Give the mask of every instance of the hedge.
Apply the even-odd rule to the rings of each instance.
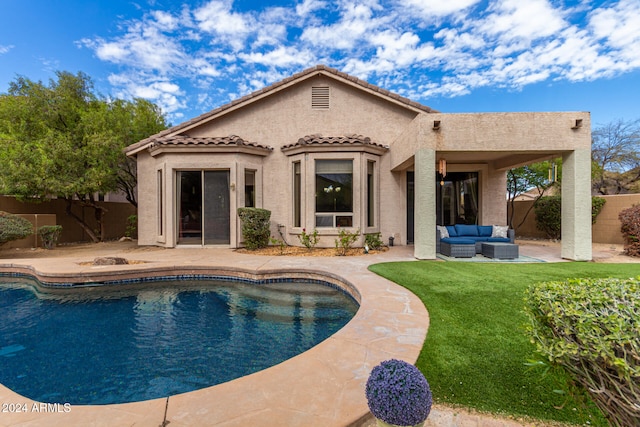
[[[560,366],[569,372],[577,383],[584,387],[612,425],[624,427],[640,425],[640,279],[575,279],[537,284],[528,289],[525,300],[526,304],[525,310],[529,319],[528,331],[539,352],[553,365]]]

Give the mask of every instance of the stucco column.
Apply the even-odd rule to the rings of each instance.
[[[415,169],[415,203],[414,226],[414,256],[419,259],[436,259],[436,199],[435,176],[435,164],[436,154],[435,150],[425,148],[421,148],[416,151],[414,159]]]
[[[579,149],[564,155],[562,161],[562,216],[561,225],[562,229],[561,242],[561,254],[562,258],[580,261],[587,261],[592,259],[591,185],[591,154],[590,149]]]

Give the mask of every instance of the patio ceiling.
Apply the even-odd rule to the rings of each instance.
[[[548,151],[544,152],[538,151],[521,151],[517,152],[509,151],[437,151],[436,156],[437,159],[444,159],[450,164],[489,164],[497,170],[506,170],[541,161],[553,159],[562,156],[563,151]],[[402,169],[405,170],[414,166],[414,157],[402,163]],[[401,168],[396,168],[393,170],[398,170]]]

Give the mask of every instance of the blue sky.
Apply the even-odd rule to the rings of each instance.
[[[319,63],[331,66],[443,112],[538,111],[591,111],[594,127],[620,119],[627,121],[640,119],[640,0],[599,1],[571,0],[352,0],[208,0],[179,2],[172,0],[0,0],[0,92],[6,92],[10,81],[21,75],[46,82],[58,70],[88,73],[101,94],[120,98],[143,97],[160,105],[174,125]]]

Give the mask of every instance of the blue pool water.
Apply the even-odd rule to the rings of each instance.
[[[20,394],[37,401],[76,404],[107,404],[146,400],[194,390],[222,383],[272,366],[303,352],[327,338],[345,325],[357,311],[357,304],[343,292],[322,284],[300,283],[259,284],[201,281],[177,281],[115,291],[90,287],[63,295],[37,294],[26,279],[0,278],[0,383]]]

